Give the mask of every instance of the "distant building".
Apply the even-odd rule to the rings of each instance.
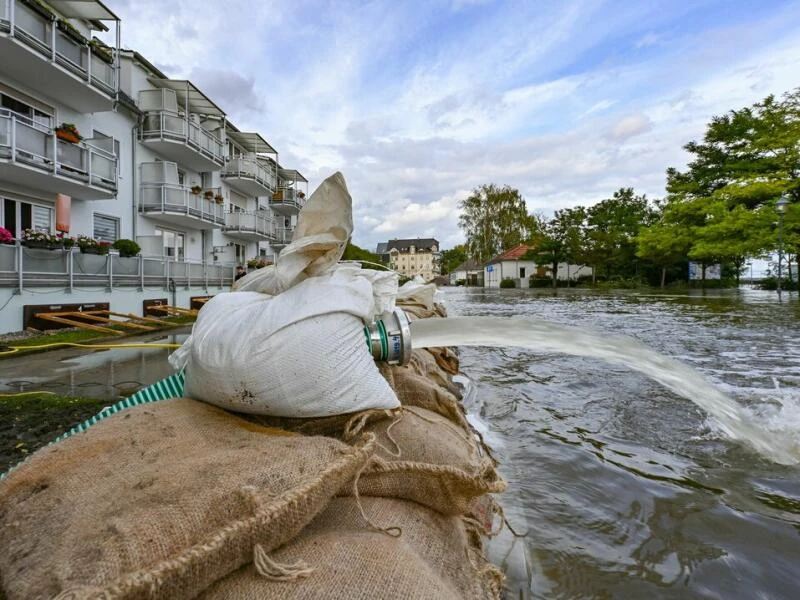
[[[456,267],[450,274],[450,284],[455,286],[458,282],[462,282],[468,286],[483,286],[484,278],[484,270],[482,265],[477,261],[473,259],[469,259]]]
[[[523,258],[533,248],[520,243],[513,248],[491,259],[484,269],[484,287],[500,288],[500,282],[505,279],[511,279],[515,281],[516,287],[528,287],[527,279],[536,272],[537,265],[534,260],[527,260]]]
[[[418,238],[414,239],[392,239],[385,244],[378,244],[377,251],[378,255],[388,255],[388,261],[391,268],[403,275],[410,277],[421,275],[425,281],[430,281],[440,273],[440,249],[439,242],[433,238]]]
[[[538,277],[552,277],[552,265],[541,263],[537,264],[533,259],[524,257],[535,248],[521,244],[513,248],[491,259],[483,269],[484,279],[484,287],[500,287],[500,282],[505,279],[514,280],[516,287],[529,287],[529,278],[534,275]],[[592,269],[588,266],[563,263],[559,263],[557,267],[556,278],[562,281],[570,280],[574,281],[583,276],[588,276],[592,275]]]

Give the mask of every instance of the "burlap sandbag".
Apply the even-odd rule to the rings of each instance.
[[[344,482],[352,478],[373,452],[373,440],[349,446],[330,438],[299,436],[253,424],[213,406],[185,399],[175,399],[137,407],[117,414],[64,441],[42,449],[0,483],[0,576],[9,600],[37,598],[139,598],[166,599],[192,598],[214,581],[293,538],[323,508]]]
[[[419,600],[493,599],[501,596],[503,574],[486,561],[460,518],[442,515],[412,502],[385,498],[362,498],[360,509],[354,498],[338,498],[292,541],[273,552],[273,558],[280,563],[293,564],[301,562],[309,567],[302,577],[288,576],[284,582],[268,581],[259,576],[253,564],[246,566],[217,582],[200,596],[203,600],[241,600],[304,599],[351,600],[358,599]],[[373,525],[385,528],[398,528],[402,533],[394,537],[373,529]],[[362,518],[361,508],[368,520]]]
[[[389,419],[383,411],[370,411],[353,418],[343,436],[346,441],[356,439],[365,432],[375,435],[377,446],[375,454],[356,478],[357,493],[364,496],[376,496],[412,500],[447,515],[467,515],[474,499],[485,494],[502,492],[506,485],[496,470],[494,460],[484,452],[472,432],[436,413],[416,407],[403,407],[402,411],[395,411]],[[340,490],[342,495],[355,495],[356,491],[348,484]]]

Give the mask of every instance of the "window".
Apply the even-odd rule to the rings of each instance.
[[[161,229],[155,229],[155,235],[161,235],[163,242],[163,256],[170,258],[176,261],[180,261],[184,260],[185,254],[185,234],[183,233]]]
[[[0,107],[14,112],[20,115],[27,117],[37,124],[42,125],[49,130],[52,126],[52,117],[44,112],[30,105],[4,93],[0,94]]]
[[[246,246],[243,244],[234,243],[235,262],[240,265],[244,265],[246,261]]]
[[[101,241],[113,242],[119,239],[119,219],[115,217],[94,213],[93,234],[94,238]]]
[[[54,216],[54,209],[51,207],[20,201],[9,199],[4,199],[3,204],[3,226],[11,232],[14,237],[19,237],[24,229],[33,229],[48,232],[52,231]]]
[[[526,274],[526,268],[524,267],[520,267],[519,272],[519,277],[521,278],[525,278]]]

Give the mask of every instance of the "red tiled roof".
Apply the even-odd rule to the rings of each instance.
[[[524,244],[520,244],[501,254],[496,256],[489,261],[489,264],[497,263],[507,261],[520,260],[529,250],[533,250],[533,248]]]

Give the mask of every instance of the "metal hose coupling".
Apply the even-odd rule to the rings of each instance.
[[[406,365],[410,360],[412,353],[410,323],[407,316],[401,308],[395,308],[392,312],[382,314],[371,324],[365,327],[364,331],[370,351],[375,360],[385,361],[390,364]]]

